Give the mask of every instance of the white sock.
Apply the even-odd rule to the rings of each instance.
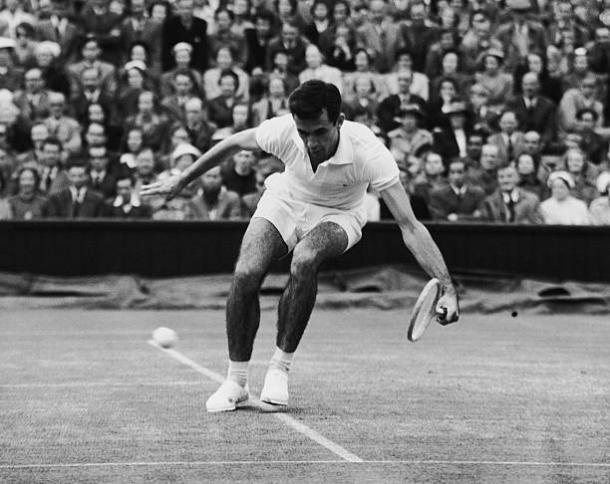
[[[248,373],[249,361],[241,362],[233,361],[229,361],[229,367],[227,377],[230,380],[234,381],[241,386],[244,387],[246,386],[248,379]]]
[[[290,369],[294,355],[294,353],[288,353],[276,347],[275,353],[274,354],[270,361],[269,368],[276,368],[287,373],[291,370]]]

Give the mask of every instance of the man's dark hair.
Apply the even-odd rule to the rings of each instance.
[[[68,160],[66,168],[67,172],[68,171],[72,168],[81,168],[86,169],[87,165],[84,159],[79,156],[75,156],[77,157],[72,157]]]
[[[311,80],[304,83],[293,91],[289,98],[289,108],[292,115],[307,120],[314,120],[320,117],[324,109],[326,109],[329,121],[334,124],[337,122],[340,113],[341,105],[341,96],[337,87],[332,84],[317,80]]]
[[[256,23],[256,21],[260,19],[269,22],[272,26],[275,20],[275,15],[270,11],[266,9],[264,9],[256,12],[253,18],[253,22]]]
[[[42,146],[43,150],[46,145],[51,145],[56,146],[58,147],[60,152],[62,151],[63,147],[62,143],[61,142],[58,138],[54,137],[48,137],[42,142]]]
[[[223,70],[222,70],[219,77],[218,84],[220,85],[223,78],[227,77],[231,77],[234,81],[235,85],[235,89],[238,90],[240,85],[239,77],[238,76],[233,70],[229,69],[225,69]]]

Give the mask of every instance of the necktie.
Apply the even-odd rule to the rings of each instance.
[[[509,134],[508,139],[507,149],[508,161],[509,161],[513,159],[514,151],[514,149],[511,137]]]
[[[77,197],[77,199],[73,201],[72,212],[72,218],[78,218],[80,211],[80,206],[81,204]]]
[[[512,196],[511,196],[508,201],[507,207],[508,211],[507,218],[507,222],[511,223],[514,222],[515,218],[515,203],[513,200]]]

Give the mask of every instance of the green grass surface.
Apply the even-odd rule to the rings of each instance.
[[[610,322],[599,316],[465,316],[459,324],[448,327],[432,326],[418,344],[406,342],[406,311],[365,310],[315,311],[293,367],[289,415],[362,459],[362,463],[347,462],[273,416],[250,407],[230,414],[206,414],[203,403],[218,384],[146,343],[153,329],[162,325],[174,328],[181,336],[176,350],[216,373],[226,372],[224,316],[220,311],[100,311],[52,310],[1,313],[0,321],[0,482],[342,482],[610,482]],[[251,391],[258,394],[274,342],[274,312],[264,312],[251,370]]]

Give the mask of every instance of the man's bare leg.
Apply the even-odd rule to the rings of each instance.
[[[278,310],[278,319],[276,343],[277,348],[271,360],[261,395],[261,400],[273,404],[284,405],[288,404],[288,374],[291,364],[293,355],[302,337],[309,320],[315,301],[317,293],[317,274],[321,263],[325,260],[343,254],[349,241],[345,230],[333,222],[324,222],[316,227],[302,240],[295,247],[290,270],[289,280],[280,300]]]
[[[226,317],[226,325],[229,353],[229,366],[227,378],[217,391],[207,400],[206,407],[209,412],[221,412],[235,410],[238,405],[248,399],[247,381],[248,373],[248,366],[260,320],[259,290],[263,280],[272,262],[287,252],[287,247],[277,229],[268,220],[261,218],[252,218],[243,239],[227,302]]]

